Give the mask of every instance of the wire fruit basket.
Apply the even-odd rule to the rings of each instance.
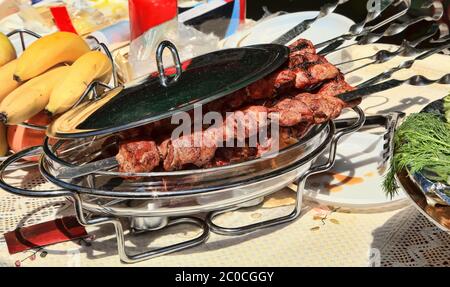
[[[95,37],[91,37],[93,44],[90,49],[94,50],[103,51],[107,55],[110,60],[112,64],[112,82],[113,86],[111,86],[107,83],[103,83],[98,81],[94,81],[90,83],[83,94],[74,106],[75,107],[77,106],[88,97],[98,98],[97,91],[96,87],[100,86],[107,90],[109,90],[119,85],[118,81],[117,72],[114,63],[112,55],[108,48],[104,43],[100,43]],[[26,50],[26,45],[25,36],[30,36],[37,39],[41,38],[41,35],[29,30],[25,29],[17,29],[7,33],[7,37],[11,38],[17,35],[19,36],[22,52]],[[18,125],[27,129],[45,132],[47,130],[47,126],[39,125],[27,122],[23,122]],[[36,162],[24,160],[22,160],[9,167],[10,170],[25,168],[36,164]],[[0,162],[6,160],[9,156],[0,157]]]

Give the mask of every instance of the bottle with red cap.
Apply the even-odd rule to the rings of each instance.
[[[131,39],[133,40],[152,29],[157,29],[166,22],[176,21],[177,13],[177,0],[129,0],[129,10],[131,34]]]
[[[139,62],[143,62],[147,61],[152,57],[154,57],[154,53],[158,44],[165,39],[165,35],[173,31],[176,31],[178,26],[177,19],[177,0],[129,0],[130,34],[131,38],[130,51],[130,63],[134,62],[136,67],[139,66]]]

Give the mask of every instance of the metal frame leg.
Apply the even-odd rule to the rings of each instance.
[[[300,216],[301,212],[303,197],[303,192],[307,178],[312,175],[320,173],[329,170],[334,165],[336,154],[337,144],[339,140],[343,135],[348,134],[357,130],[364,124],[365,120],[364,112],[359,107],[355,107],[354,110],[359,116],[355,123],[351,126],[336,133],[333,137],[330,144],[328,160],[325,164],[318,165],[311,168],[297,180],[297,192],[296,201],[294,209],[290,214],[272,219],[258,222],[253,224],[237,227],[225,227],[217,225],[214,221],[215,218],[220,215],[231,210],[241,209],[235,207],[231,209],[216,211],[209,213],[206,218],[206,221],[212,232],[223,235],[241,235],[259,230],[259,229],[266,228],[285,223],[290,222],[296,219]]]
[[[74,194],[73,197],[77,217],[80,223],[85,226],[107,224],[113,224],[116,232],[118,253],[122,262],[127,263],[134,263],[147,260],[155,257],[183,250],[188,248],[193,247],[205,242],[209,236],[209,226],[203,221],[195,217],[183,217],[170,219],[167,226],[173,226],[181,224],[189,224],[197,226],[203,230],[201,234],[197,237],[186,241],[163,247],[158,248],[140,253],[131,255],[126,252],[124,230],[122,223],[118,218],[110,216],[94,217],[96,218],[87,219],[84,212],[81,198],[79,194]]]
[[[307,177],[312,173],[308,173],[300,177],[297,182],[297,190],[296,201],[294,209],[290,214],[280,217],[268,220],[263,221],[248,225],[233,228],[220,226],[214,223],[214,219],[218,216],[224,213],[228,212],[232,210],[243,209],[241,208],[235,208],[224,210],[212,212],[207,215],[206,221],[210,228],[212,232],[223,235],[232,236],[237,235],[241,235],[259,230],[259,229],[271,227],[276,225],[285,223],[290,222],[296,219],[300,216],[302,207],[303,195],[303,188],[305,184]]]

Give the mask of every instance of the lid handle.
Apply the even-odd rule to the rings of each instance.
[[[182,68],[178,52],[175,46],[172,42],[165,40],[160,43],[157,48],[156,53],[156,58],[158,69],[160,82],[165,88],[177,81],[181,75],[182,71]],[[166,76],[162,56],[163,56],[163,52],[165,48],[169,49],[172,55],[173,60],[175,64],[176,71],[176,75],[170,79]]]

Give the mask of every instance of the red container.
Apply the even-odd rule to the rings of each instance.
[[[130,18],[131,40],[135,39],[150,29],[168,21],[173,20],[177,15],[177,0],[129,0],[129,14]]]

